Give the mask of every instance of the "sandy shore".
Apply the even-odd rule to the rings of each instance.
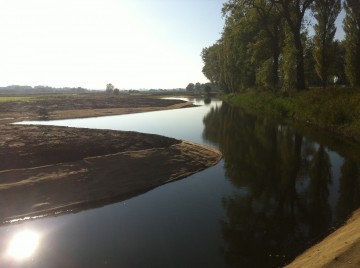
[[[52,126],[12,125],[4,123],[8,121],[21,120],[25,113],[30,118],[37,117],[36,113],[31,113],[31,103],[17,111],[14,107],[0,116],[3,120],[0,129],[0,224],[6,224],[30,217],[58,215],[60,213],[71,213],[85,209],[101,206],[126,199],[132,197],[166,183],[183,178],[212,166],[219,162],[222,156],[219,152],[211,148],[163,136],[133,132],[69,128]],[[95,105],[94,109],[90,109],[87,100],[76,109],[69,109],[71,102],[66,102],[64,108],[51,110],[49,114],[51,119],[95,116],[180,108],[192,106],[192,104],[176,100],[167,101],[159,100],[148,100],[141,98],[132,100],[121,107],[121,101],[115,105],[120,107],[109,107],[105,100]],[[11,112],[14,119],[7,119]]]
[[[347,221],[345,225],[336,230],[319,243],[315,245],[296,258],[293,262],[286,267],[292,268],[299,267],[360,267],[360,210],[356,210],[353,214],[351,218]]]

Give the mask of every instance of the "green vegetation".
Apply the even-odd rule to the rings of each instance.
[[[204,63],[203,72],[208,79],[225,93],[223,97],[225,101],[243,107],[248,110],[300,121],[348,136],[360,141],[360,58],[360,2],[356,0],[301,0],[297,1],[281,0],[228,0],[223,6],[222,11],[225,21],[221,39],[211,46],[204,48],[201,54]],[[334,40],[336,29],[335,22],[343,7],[345,14],[343,24],[345,35],[344,40]],[[315,33],[311,37],[310,32]]]
[[[344,21],[344,30],[346,34],[345,45],[346,50],[345,61],[345,71],[351,85],[354,86],[360,86],[360,26],[360,2],[357,0],[346,0],[344,6],[346,14]]]
[[[0,103],[11,102],[28,102],[32,101],[45,100],[50,101],[54,99],[76,99],[91,96],[101,96],[98,94],[93,93],[81,94],[77,93],[71,94],[59,92],[58,93],[38,94],[35,93],[31,94],[26,94],[26,93],[19,95],[12,95],[8,94],[4,95],[0,95]]]
[[[343,1],[345,15],[344,24],[345,40],[333,40],[336,32],[335,22],[342,7],[340,0],[301,0],[297,1],[281,0],[228,0],[223,6],[222,12],[225,19],[225,23],[221,38],[214,44],[203,49],[201,55],[204,63],[203,72],[208,79],[226,93],[234,93],[246,91],[250,88],[260,88],[272,91],[300,91],[310,87],[326,87],[334,83],[356,87],[360,85],[360,1],[348,0]],[[308,33],[314,32],[313,37]],[[310,25],[314,24],[313,30]]]
[[[298,92],[293,92],[290,95],[282,93],[275,93],[263,91],[250,91],[239,94],[228,95],[224,95],[223,98],[226,102],[236,106],[240,106],[251,112],[260,113],[280,117],[287,119],[294,119],[318,127],[333,131],[352,138],[356,140],[360,140],[360,91],[348,88],[342,88],[330,87],[325,90],[321,88],[314,89]]]
[[[315,66],[316,72],[320,79],[324,88],[328,85],[328,83],[331,78],[329,75],[334,73],[335,54],[336,51],[335,48],[336,47],[333,41],[336,32],[335,21],[337,17],[340,12],[341,6],[340,0],[319,0],[315,2],[313,9],[317,23],[314,28],[315,29],[314,44],[313,55],[316,62]]]
[[[37,97],[29,96],[0,96],[0,103],[5,102],[24,101],[31,101],[35,99],[37,99]]]

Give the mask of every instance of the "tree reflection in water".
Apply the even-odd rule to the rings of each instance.
[[[213,108],[203,121],[205,126],[203,136],[208,141],[218,145],[223,154],[226,172],[226,176],[239,191],[230,196],[223,197],[222,203],[226,211],[226,220],[221,222],[222,233],[227,246],[224,250],[224,256],[229,266],[236,267],[269,267],[278,265],[291,256],[325,234],[340,220],[344,220],[360,203],[360,186],[358,162],[345,159],[341,170],[342,174],[339,180],[339,198],[335,207],[331,207],[329,189],[333,182],[332,167],[328,150],[324,146],[314,142],[298,133],[291,127],[280,125],[266,118],[247,114],[243,110],[223,104],[221,107]]]

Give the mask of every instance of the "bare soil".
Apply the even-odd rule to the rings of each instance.
[[[20,120],[25,116],[30,119],[38,118],[36,106],[43,105],[41,101],[12,104],[8,102],[0,104],[0,136],[0,225],[31,217],[54,215],[72,212],[99,206],[126,199],[149,190],[160,185],[185,177],[216,164],[221,158],[221,154],[214,149],[183,141],[156,135],[119,131],[83,129],[49,126],[13,125],[4,123]],[[86,98],[62,97],[55,101],[47,103],[49,118],[62,118],[100,115],[106,111],[116,114],[153,110],[178,108],[192,106],[188,102],[170,100],[148,99],[140,97],[119,97],[117,101],[106,97],[90,99]]]
[[[18,101],[0,102],[0,123],[5,123],[22,121],[27,120],[50,120],[76,118],[90,117],[133,113],[180,108],[195,107],[191,102],[185,102],[180,100],[153,98],[141,96],[123,95],[118,96],[102,94],[93,94],[73,95],[57,94],[34,97],[33,99],[25,101]]]

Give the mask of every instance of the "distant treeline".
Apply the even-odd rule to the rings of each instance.
[[[93,91],[80,87],[72,87],[74,88],[69,87],[57,88],[46,86],[36,86],[34,87],[30,86],[12,85],[10,86],[4,87],[0,87],[0,93],[3,94],[32,94],[53,93],[82,93],[91,92]]]
[[[263,88],[271,90],[282,90],[287,91],[294,88],[299,90],[312,86],[326,87],[331,84],[348,84],[354,87],[360,87],[360,0],[300,0],[296,1],[282,0],[228,0],[223,6],[222,11],[225,21],[221,39],[211,46],[204,48],[202,52],[202,57],[204,64],[203,73],[212,83],[216,84],[227,93],[242,91],[249,88]],[[336,27],[335,22],[342,9],[346,15],[342,24],[345,35],[344,40],[335,40]]]

